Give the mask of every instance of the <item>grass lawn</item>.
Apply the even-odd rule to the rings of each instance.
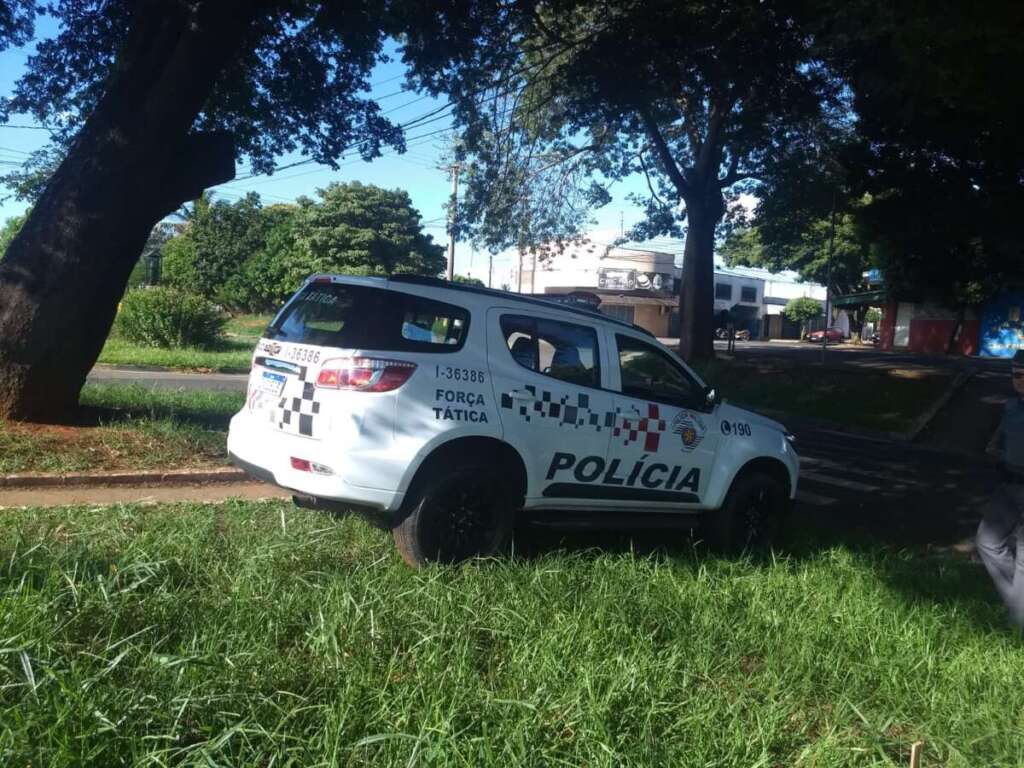
[[[231,318],[226,327],[226,338],[216,349],[185,348],[179,349],[165,349],[136,345],[114,334],[107,340],[98,362],[113,365],[127,365],[154,366],[186,370],[225,372],[248,371],[254,347],[262,332],[272,318],[267,315],[241,315]]]
[[[229,419],[244,404],[244,393],[154,390],[138,386],[88,384],[82,392],[82,411],[72,423],[61,425],[32,425],[0,422],[0,474],[28,472],[64,473],[99,470],[166,469],[223,464],[227,462],[225,436]]]
[[[783,418],[787,414],[882,431],[906,431],[942,393],[953,378],[947,370],[934,372],[896,369],[886,371],[831,367],[823,368],[813,365],[795,365],[769,358],[756,362],[718,359],[696,367],[701,376],[732,403]]]
[[[1002,614],[982,569],[963,561],[829,544],[761,563],[698,557],[686,548],[640,556],[626,544],[601,550],[538,549],[528,556],[445,569],[410,570],[401,563],[387,535],[353,519],[337,520],[281,503],[33,510],[0,515],[0,765],[136,765],[737,766],[906,766],[911,742],[925,740],[924,766],[1014,766],[1023,764],[1024,642],[1003,627]]]

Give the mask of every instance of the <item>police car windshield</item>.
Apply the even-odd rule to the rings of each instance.
[[[375,288],[337,283],[311,283],[280,314],[266,331],[265,337],[294,343],[345,348],[420,351],[453,351],[462,346],[469,321],[469,313],[461,308],[404,293]]]

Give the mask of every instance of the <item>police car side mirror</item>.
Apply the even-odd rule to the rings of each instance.
[[[719,403],[719,397],[714,387],[705,387],[705,405],[709,410]]]

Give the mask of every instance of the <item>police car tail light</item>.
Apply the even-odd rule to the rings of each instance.
[[[317,386],[321,388],[368,392],[385,392],[395,390],[401,386],[411,377],[417,366],[409,362],[374,358],[351,358],[325,361],[324,366],[317,377]]]

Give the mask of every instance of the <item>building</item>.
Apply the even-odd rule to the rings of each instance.
[[[524,293],[565,295],[579,293],[597,296],[601,312],[644,328],[659,337],[677,337],[679,333],[678,293],[681,274],[680,257],[673,253],[584,242],[542,256],[525,256],[520,269],[513,267],[512,290]],[[824,302],[825,290],[822,286],[800,282],[794,273],[773,274],[766,270],[718,266],[715,270],[715,311],[722,328],[731,320],[737,330],[748,329],[754,338],[799,338],[799,327],[785,321],[781,313],[788,300],[796,296],[810,296]]]

